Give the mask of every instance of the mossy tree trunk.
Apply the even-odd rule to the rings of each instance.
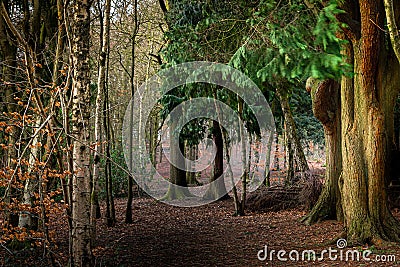
[[[395,101],[398,93],[400,73],[398,61],[391,50],[385,45],[384,34],[381,29],[384,28],[384,10],[382,1],[366,0],[359,3],[359,7],[345,2],[343,6],[347,13],[338,18],[357,23],[351,23],[344,31],[349,42],[343,51],[345,57],[353,59],[355,78],[343,78],[341,84],[341,122],[343,167],[342,204],[347,238],[350,243],[372,243],[383,240],[399,241],[400,229],[398,222],[392,215],[388,207],[386,191],[387,182],[386,177],[389,172],[390,158],[390,147],[394,145],[393,132],[393,115]]]
[[[329,80],[319,81],[312,78],[307,79],[307,89],[311,94],[313,106],[313,112],[316,118],[323,124],[326,144],[326,170],[324,186],[320,196],[310,213],[301,220],[308,225],[324,219],[334,219],[343,220],[342,215],[341,200],[339,188],[339,179],[342,169],[341,144],[341,129],[340,120],[341,116],[340,107],[340,84],[333,80]]]

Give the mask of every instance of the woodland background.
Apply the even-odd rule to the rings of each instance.
[[[247,266],[259,265],[255,254],[268,242],[276,246],[313,247],[345,236],[350,247],[373,248],[376,253],[399,254],[400,228],[398,223],[400,147],[400,82],[400,2],[396,0],[335,1],[303,0],[288,1],[138,0],[127,1],[97,0],[0,0],[0,130],[0,263],[5,266],[48,265],[92,266],[97,265],[143,266],[224,265]],[[259,86],[270,105],[275,119],[276,129],[272,168],[267,168],[263,185],[257,192],[245,194],[252,166],[246,168],[240,184],[231,192],[226,192],[223,185],[210,191],[211,195],[220,190],[226,194],[222,201],[191,210],[170,207],[148,198],[137,186],[125,163],[121,134],[123,118],[130,99],[135,97],[136,89],[159,70],[187,61],[207,61],[227,64],[245,73]],[[172,154],[181,149],[189,159],[198,157],[197,145],[202,138],[211,137],[217,145],[217,158],[204,173],[181,172],[166,162],[159,145],[158,134],[168,113],[178,104],[196,97],[213,97],[225,102],[245,120],[244,127],[256,145],[259,133],[252,110],[238,97],[221,88],[198,84],[178,87],[161,100],[148,119],[146,140],[152,160],[174,184],[185,186],[208,183],[220,175],[228,156],[225,132],[215,121],[200,118],[188,124],[180,135],[181,148],[170,148]],[[171,199],[184,197],[186,192],[170,191],[165,197]]]

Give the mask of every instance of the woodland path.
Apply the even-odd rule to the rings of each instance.
[[[327,221],[311,226],[305,226],[298,221],[306,212],[298,210],[271,212],[262,214],[250,213],[243,217],[232,217],[233,206],[232,200],[221,201],[194,208],[182,208],[166,205],[149,198],[135,199],[134,222],[131,226],[123,223],[125,200],[116,200],[117,217],[119,222],[114,228],[106,228],[103,222],[99,223],[97,246],[96,250],[97,266],[400,266],[400,247],[383,247],[377,252],[395,254],[398,262],[385,264],[379,263],[334,262],[330,261],[322,262],[292,262],[266,261],[262,262],[257,259],[257,252],[268,245],[268,249],[302,250],[311,249],[319,251],[329,247],[319,245],[337,236],[342,231],[342,224],[335,221]],[[335,244],[331,247],[336,248]]]

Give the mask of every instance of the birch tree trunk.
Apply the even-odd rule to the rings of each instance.
[[[23,195],[23,204],[30,205],[28,206],[33,206],[33,198],[35,190],[38,184],[37,176],[31,172],[34,168],[35,164],[38,159],[38,154],[39,150],[38,143],[40,136],[40,134],[36,134],[33,138],[31,145],[31,150],[29,156],[28,163],[29,161],[28,170],[29,178],[25,180]],[[25,227],[31,229],[33,225],[33,219],[31,213],[22,212],[21,214],[20,212],[18,227]],[[35,121],[35,128],[38,128],[40,125],[40,121],[41,121],[38,115]]]
[[[72,95],[73,99],[72,112],[73,160],[74,173],[73,176],[72,201],[72,236],[73,266],[93,266],[93,259],[91,247],[90,196],[91,191],[90,180],[90,151],[88,146],[90,138],[89,126],[90,106],[90,79],[89,56],[90,34],[90,11],[91,1],[87,0],[76,0],[72,2],[72,13],[73,17],[71,23],[72,34],[71,39],[72,45],[73,81],[72,85],[73,89]]]

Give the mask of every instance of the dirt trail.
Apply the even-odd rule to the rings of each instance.
[[[243,217],[232,217],[232,200],[218,202],[195,208],[181,208],[169,206],[150,199],[139,199],[134,202],[134,223],[129,226],[120,222],[114,229],[108,229],[101,225],[99,231],[97,252],[97,266],[365,266],[365,263],[329,261],[321,262],[281,262],[276,259],[272,261],[259,261],[256,254],[267,245],[269,250],[301,250],[313,249],[320,251],[329,246],[321,247],[320,244],[337,236],[341,231],[343,225],[334,221],[328,221],[312,226],[305,226],[297,221],[306,213],[298,210],[274,212],[263,214],[250,213]],[[123,215],[124,201],[117,200],[117,210],[121,211],[118,215],[118,221],[123,221]],[[400,248],[386,249],[386,253],[391,252],[398,255],[396,259],[400,260]],[[368,266],[384,266],[382,263],[376,263]],[[385,266],[397,266],[393,262]]]

